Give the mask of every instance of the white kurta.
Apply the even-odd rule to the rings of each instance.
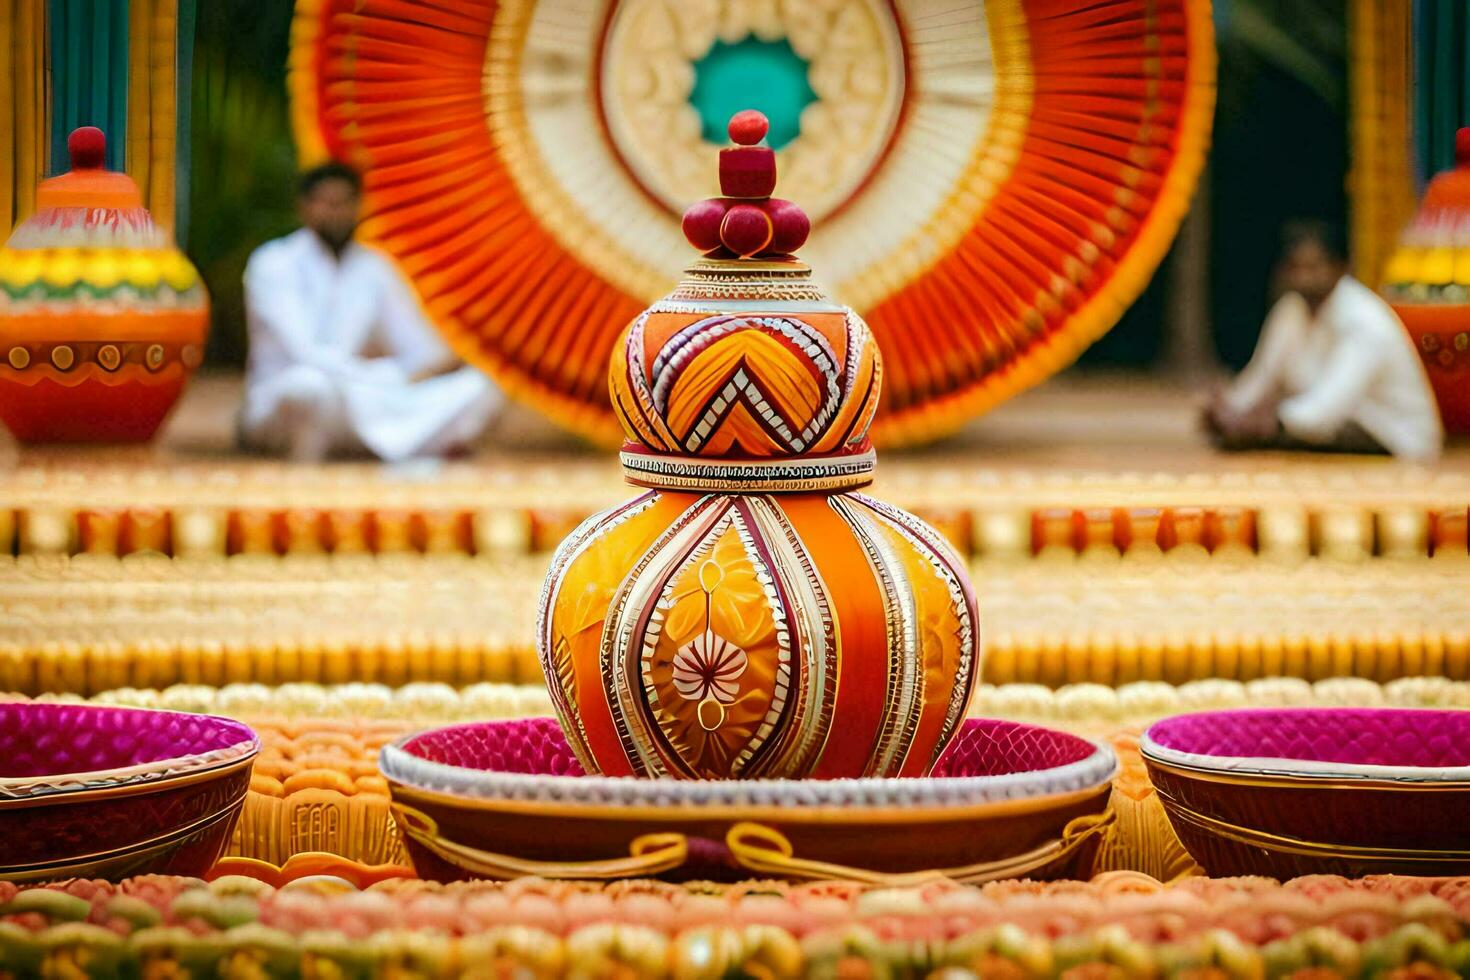
[[[454,361],[452,353],[424,317],[408,284],[383,255],[353,242],[337,257],[307,228],[257,248],[246,265],[245,280],[249,350],[242,429],[249,442],[309,457],[336,450],[365,448],[388,462],[439,454],[476,438],[500,404],[500,395],[483,374],[466,365],[442,375],[415,381],[414,376]],[[302,453],[303,440],[314,448]]]
[[[1383,299],[1359,281],[1345,275],[1314,316],[1300,294],[1287,294],[1272,307],[1253,358],[1226,395],[1232,409],[1243,412],[1276,393],[1285,396],[1277,411],[1283,428],[1294,437],[1313,443],[1329,443],[1348,421],[1354,422],[1397,457],[1421,461],[1435,459],[1442,448],[1443,432],[1434,396],[1422,364],[1405,329]]]

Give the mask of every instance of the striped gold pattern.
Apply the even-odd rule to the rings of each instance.
[[[1348,188],[1351,201],[1353,274],[1374,288],[1382,282],[1386,265],[1415,209],[1410,122],[1413,75],[1412,60],[1412,30],[1413,4],[1395,0],[1351,0],[1349,7],[1351,129],[1351,154]]]
[[[144,203],[159,226],[172,233],[175,224],[178,115],[178,0],[129,0],[129,67],[126,170],[140,186]]]
[[[6,93],[0,100],[0,133],[5,136],[0,151],[0,226],[7,230],[27,218],[33,210],[35,188],[46,172],[46,153],[50,135],[47,63],[46,0],[0,0],[0,89]]]
[[[483,680],[533,682],[542,676],[534,651],[537,586],[546,570],[546,557],[482,559],[460,555],[308,556],[286,557],[241,556],[230,560],[43,556],[0,560],[0,600],[9,614],[0,632],[0,690],[93,692],[121,687],[292,681],[465,684]],[[1141,681],[1183,682],[1212,677],[1244,681],[1274,676],[1371,679],[1434,676],[1470,680],[1470,611],[1459,601],[1470,581],[1470,565],[1439,561],[1350,563],[1313,559],[1294,565],[1157,561],[1113,564],[1103,576],[1092,563],[972,561],[969,568],[985,626],[985,681],[1053,686],[1084,682],[1114,687]]]

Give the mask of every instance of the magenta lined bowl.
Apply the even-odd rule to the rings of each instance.
[[[752,839],[769,844],[772,830],[791,846],[792,856],[882,875],[1012,861],[1057,841],[1065,845],[1028,865],[1022,860],[1009,870],[1038,878],[1084,874],[1102,830],[1116,759],[1111,749],[1067,733],[1006,721],[969,719],[929,778],[811,780],[695,780],[614,778],[585,774],[554,718],[455,725],[410,736],[383,748],[379,763],[395,802],[395,816],[420,875],[440,880],[533,873],[557,877],[714,877],[789,876],[786,869],[742,864],[741,828],[760,825]],[[650,835],[683,840],[689,852],[678,866],[619,874],[613,865],[628,858],[635,842]]]
[[[75,876],[117,878],[140,873],[203,874],[220,857],[244,800],[259,742],[248,726],[230,719],[172,712],[61,703],[0,702],[0,877],[25,881]]]
[[[1470,874],[1470,765],[1470,712],[1453,710],[1298,708],[1221,711],[1184,715],[1159,721],[1145,733],[1140,751],[1175,830],[1194,858],[1212,875],[1260,874],[1284,878],[1305,874]]]

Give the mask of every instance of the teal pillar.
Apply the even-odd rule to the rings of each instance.
[[[174,235],[180,248],[185,248],[188,239],[192,154],[192,68],[197,19],[196,0],[177,0],[176,76],[175,106],[177,117],[175,140],[175,204]]]
[[[1421,183],[1454,165],[1455,130],[1470,124],[1470,8],[1464,0],[1414,0],[1414,135],[1416,161]]]
[[[695,81],[689,100],[701,117],[704,140],[720,147],[728,142],[726,129],[730,116],[743,109],[756,108],[767,116],[770,124],[767,142],[773,149],[780,149],[799,135],[801,112],[817,98],[808,78],[808,63],[795,53],[787,39],[769,42],[750,37],[734,44],[717,41],[703,58],[694,65]]]
[[[51,148],[48,172],[54,175],[68,169],[67,135],[78,126],[92,125],[103,129],[107,136],[107,165],[113,169],[124,169],[128,83],[129,23],[127,0],[48,0],[50,41],[52,100]]]

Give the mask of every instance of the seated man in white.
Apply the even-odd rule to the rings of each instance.
[[[1444,437],[1433,393],[1418,354],[1396,315],[1381,297],[1346,273],[1345,250],[1339,231],[1321,222],[1296,222],[1285,229],[1279,273],[1283,294],[1270,312],[1252,360],[1231,386],[1215,398],[1205,413],[1205,425],[1222,449],[1296,449],[1389,454],[1421,463],[1438,457]]]
[[[330,163],[306,172],[299,181],[298,208],[304,228],[255,250],[244,274],[249,344],[244,404],[239,418],[242,441],[253,448],[309,463],[333,455],[370,453],[388,462],[464,451],[481,434],[502,399],[485,375],[459,362],[424,317],[410,286],[385,257],[353,240],[358,221],[361,187],[359,174],[342,164]]]

